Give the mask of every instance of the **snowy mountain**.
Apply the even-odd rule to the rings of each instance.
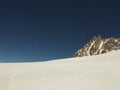
[[[92,55],[96,55],[109,52],[113,50],[119,50],[120,48],[120,38],[115,38],[113,37],[105,39],[100,36],[96,37],[95,35],[93,38],[93,39],[88,42],[84,47],[77,51],[74,55],[74,57],[79,57]]]
[[[57,60],[53,60],[45,62],[39,62],[19,63],[0,63],[0,90],[120,90],[120,50],[116,50],[118,51],[112,51],[109,53],[98,55],[81,57],[77,58],[70,58]]]

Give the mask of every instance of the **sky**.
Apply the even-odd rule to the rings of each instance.
[[[112,1],[105,1],[98,0],[94,1],[88,0],[89,1],[83,0],[31,0],[2,0],[4,1],[0,1],[0,62],[31,62],[46,61],[54,59],[59,59],[72,57],[74,53],[90,40],[94,36],[100,35],[104,38],[115,37],[120,37],[120,2]]]

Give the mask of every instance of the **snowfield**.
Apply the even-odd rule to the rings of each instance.
[[[45,62],[40,62],[20,63],[0,63],[0,90],[120,90],[120,50],[116,51],[114,51],[104,54],[93,56],[89,56],[77,58],[71,58],[58,60],[54,60]]]

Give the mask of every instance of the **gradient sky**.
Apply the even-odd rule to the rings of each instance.
[[[63,58],[72,57],[73,54],[87,42],[95,35],[100,35],[105,38],[112,37],[120,37],[120,2],[113,2],[113,0],[108,2],[107,1],[102,2],[101,0],[97,0],[92,2],[91,0],[86,1],[86,0],[54,0],[21,0],[2,0],[4,1],[0,1],[0,62],[18,62],[31,61],[42,61],[54,59],[59,59]]]

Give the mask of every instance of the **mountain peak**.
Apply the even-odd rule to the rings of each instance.
[[[99,34],[99,36],[94,36],[88,43],[83,46],[83,48],[79,49],[74,55],[74,57],[80,57],[85,56],[96,55],[109,52],[113,50],[117,50],[120,49],[120,38],[110,37],[112,38],[104,38],[106,39],[102,38]]]

